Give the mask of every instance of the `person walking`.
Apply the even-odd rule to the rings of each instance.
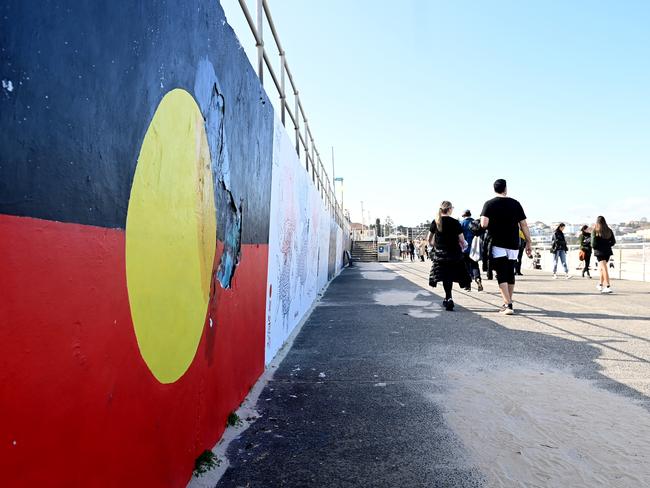
[[[519,229],[523,232],[526,240],[525,251],[528,257],[532,257],[532,250],[529,230],[523,208],[518,201],[507,196],[507,182],[503,179],[497,179],[493,185],[496,196],[485,203],[481,214],[481,226],[489,231],[491,242],[490,269],[495,270],[500,292],[504,302],[499,312],[505,315],[510,315],[514,314],[513,301],[513,296],[515,285],[515,263],[517,258],[519,246]]]
[[[425,240],[420,240],[418,248],[418,252],[419,256],[421,262],[425,262],[425,256],[427,252],[427,244]]]
[[[415,246],[413,240],[411,239],[408,244],[408,250],[410,257],[411,262],[414,262],[415,258]]]
[[[560,259],[565,271],[565,278],[568,279],[570,278],[566,257],[568,251],[568,247],[566,241],[563,231],[565,228],[565,223],[560,223],[555,230],[552,238],[551,251],[553,254],[553,279],[557,279],[557,273],[558,258]]]
[[[589,279],[591,279],[590,270],[590,262],[592,253],[591,242],[591,233],[588,225],[583,225],[579,234],[578,240],[579,244],[579,251],[581,254],[581,259],[584,263],[584,267],[582,273],[583,278],[587,275]]]
[[[463,257],[469,276],[476,282],[478,291],[483,291],[483,287],[478,262],[470,258],[470,253],[474,237],[474,233],[471,229],[471,225],[474,220],[469,209],[464,211],[462,215],[463,219],[461,222],[462,231],[466,242],[467,242],[467,248],[463,253]]]
[[[612,247],[617,243],[613,232],[603,216],[598,216],[591,237],[591,246],[595,257],[598,262],[598,266],[600,273],[600,279],[597,288],[601,293],[606,294],[612,293],[608,268],[608,261],[613,254]]]
[[[405,241],[402,241],[400,244],[400,253],[401,259],[404,261],[406,259],[407,245]]]
[[[462,289],[471,289],[471,281],[463,261],[463,251],[467,245],[459,222],[451,216],[453,209],[451,202],[443,201],[440,205],[436,219],[431,223],[427,240],[433,247],[433,263],[429,279],[430,286],[436,287],[438,282],[442,282],[446,297],[443,301],[443,307],[448,311],[453,311],[454,305],[452,294],[453,283],[457,282]]]

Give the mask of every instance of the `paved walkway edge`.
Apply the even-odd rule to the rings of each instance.
[[[242,422],[235,426],[228,426],[219,441],[211,450],[220,462],[218,466],[198,477],[193,476],[187,484],[187,488],[212,488],[218,483],[230,464],[226,454],[231,442],[242,434],[260,417],[255,408],[260,395],[267,384],[273,377],[278,367],[292,347],[295,339],[318,305],[332,282],[344,272],[346,268],[344,268],[333,279],[329,281],[319,293],[316,299],[289,336],[272,361],[271,361],[243,401],[240,406],[235,412]]]

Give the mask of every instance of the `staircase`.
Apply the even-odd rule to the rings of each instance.
[[[353,261],[366,262],[370,262],[377,261],[377,249],[376,244],[372,241],[354,241],[351,253]]]

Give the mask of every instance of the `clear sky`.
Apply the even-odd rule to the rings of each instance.
[[[458,215],[467,207],[477,216],[484,201],[492,197],[492,182],[497,178],[508,179],[510,195],[522,202],[529,220],[590,222],[603,213],[611,223],[650,216],[650,1],[486,1],[268,0],[319,149],[331,177],[330,148],[334,146],[336,175],[345,179],[344,202],[354,221],[361,221],[361,200],[368,211],[365,222],[390,215],[397,224],[413,225],[434,217],[441,200],[452,200]],[[227,18],[249,53],[255,44],[236,0],[222,0]],[[275,90],[270,84],[266,92],[275,99]],[[254,12],[255,2],[249,0],[249,8]]]

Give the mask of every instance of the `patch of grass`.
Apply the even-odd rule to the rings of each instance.
[[[196,477],[198,477],[221,464],[221,460],[210,450],[206,450],[195,460],[195,466],[193,474]]]
[[[238,415],[233,411],[228,415],[227,420],[227,426],[237,426],[242,425],[242,421]]]

